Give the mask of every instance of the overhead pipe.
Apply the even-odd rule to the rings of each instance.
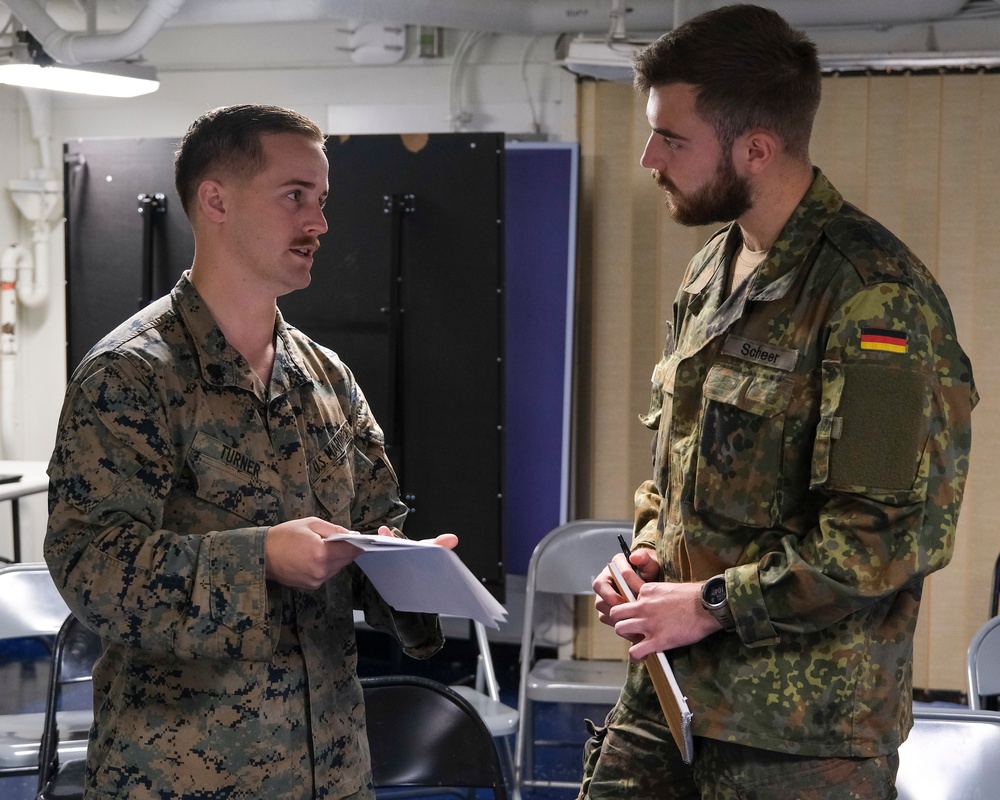
[[[180,9],[186,0],[149,0],[126,30],[113,33],[80,33],[66,31],[59,26],[36,0],[4,0],[14,16],[41,44],[47,54],[59,63],[75,65],[93,62],[125,59],[139,53]]]
[[[607,0],[509,0],[489,4],[464,0],[317,0],[309,3],[277,2],[270,0],[241,0],[235,19],[233,0],[200,0],[188,4],[170,21],[169,25],[190,25],[310,21],[318,19],[349,19],[442,27],[453,29],[531,35],[574,33],[606,33],[609,27],[611,3]],[[877,26],[939,21],[954,18],[965,5],[966,0],[820,0],[758,0],[759,4],[777,11],[795,27]],[[664,31],[676,26],[677,7],[663,0],[629,0],[626,23],[629,31]],[[729,4],[733,0],[686,0],[681,11],[684,19]]]

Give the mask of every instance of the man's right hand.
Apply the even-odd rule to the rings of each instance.
[[[314,590],[353,561],[363,551],[345,542],[329,542],[323,541],[331,535],[352,533],[347,529],[318,518],[312,517],[284,522],[268,529],[265,542],[265,578],[290,587],[302,590]]]
[[[634,595],[638,595],[641,584],[656,579],[660,573],[660,566],[653,548],[641,547],[633,551],[626,562],[625,555],[615,555],[614,559],[633,592]],[[613,626],[614,624],[609,615],[610,608],[627,601],[618,591],[611,576],[610,568],[606,567],[592,583],[596,596],[595,607],[602,623]]]

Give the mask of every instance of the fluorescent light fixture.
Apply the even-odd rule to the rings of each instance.
[[[604,80],[632,83],[633,73],[631,66],[631,57],[634,52],[649,42],[609,41],[605,39],[589,39],[582,36],[570,41],[564,59],[559,63],[568,70],[581,76]]]
[[[820,53],[820,65],[823,73],[861,73],[870,71],[889,72],[975,69],[979,68],[994,69],[1000,67],[1000,50],[991,52],[978,51],[954,52],[933,51],[912,53],[864,53],[846,54]],[[579,37],[570,42],[560,65],[577,75],[603,80],[631,83],[633,78],[631,59],[633,53],[649,42],[641,40],[619,42]]]
[[[78,66],[55,64],[45,66],[15,61],[0,62],[0,83],[25,87],[86,94],[125,98],[138,96],[156,91],[159,86],[155,68],[150,65],[121,62],[107,62],[91,63]]]

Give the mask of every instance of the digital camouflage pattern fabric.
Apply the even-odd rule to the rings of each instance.
[[[357,679],[353,608],[364,608],[368,623],[397,637],[411,656],[427,657],[442,645],[437,617],[393,612],[353,565],[313,592],[296,591],[264,580],[264,540],[268,525],[315,515],[353,530],[374,534],[382,524],[399,529],[406,515],[393,470],[385,458],[383,436],[351,374],[338,357],[276,318],[276,354],[271,385],[265,388],[243,358],[227,342],[186,274],[172,292],[115,330],[86,357],[70,381],[50,467],[49,522],[44,551],[56,583],[73,612],[106,641],[106,650],[95,670],[95,718],[88,749],[87,798],[372,798],[361,689]]]
[[[912,643],[924,578],[950,561],[971,446],[971,411],[978,399],[969,361],[958,343],[950,309],[936,281],[914,255],[882,226],[849,204],[817,169],[812,186],[756,272],[727,297],[725,264],[742,242],[736,225],[721,230],[693,260],[678,295],[663,357],[654,370],[652,406],[642,421],[655,431],[653,479],[637,490],[635,544],[656,548],[666,581],[698,581],[723,572],[738,631],[718,634],[671,654],[676,676],[692,710],[694,735],[793,754],[832,757],[870,757],[894,752],[911,727]],[[655,709],[655,695],[643,668],[633,665],[621,701],[636,709]]]

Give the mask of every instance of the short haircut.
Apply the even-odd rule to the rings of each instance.
[[[720,144],[728,151],[738,137],[760,127],[779,136],[787,153],[807,162],[809,141],[821,93],[821,74],[816,45],[803,33],[794,29],[775,11],[741,3],[700,14],[668,32],[633,56],[634,86],[645,94],[652,88],[679,82],[695,86],[697,112],[714,127]]]
[[[197,190],[201,182],[213,174],[221,174],[238,179],[250,179],[265,167],[261,136],[270,134],[294,132],[324,146],[325,138],[316,124],[299,113],[276,106],[246,104],[220,107],[206,113],[193,122],[185,134],[175,155],[174,172],[175,186],[185,212],[190,218]]]

